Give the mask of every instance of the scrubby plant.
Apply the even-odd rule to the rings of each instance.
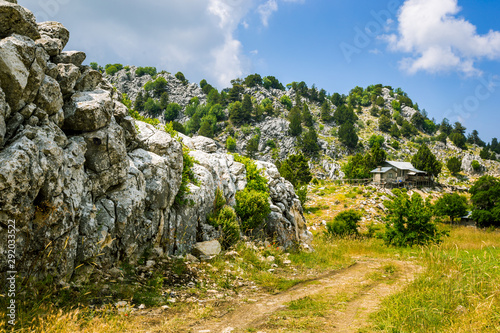
[[[236,141],[233,137],[229,136],[226,141],[226,149],[230,152],[235,152],[236,150],[237,144],[236,146]]]
[[[467,198],[456,193],[450,194],[446,193],[440,198],[439,198],[434,207],[435,211],[438,216],[448,216],[452,225],[455,218],[457,218],[466,215],[467,209]]]
[[[215,195],[213,212],[207,216],[207,223],[212,226],[219,229],[222,233],[220,241],[223,248],[226,249],[236,243],[240,238],[240,228],[237,215],[233,208],[227,205],[227,200],[225,199],[223,191],[219,188],[217,188]]]
[[[190,193],[190,189],[188,185],[191,183],[197,184],[198,182],[192,169],[196,160],[189,155],[189,149],[183,146],[183,165],[181,185],[179,190],[175,198],[175,203],[179,205],[185,205],[189,203],[187,197]]]
[[[245,189],[236,193],[236,202],[235,211],[241,219],[241,226],[244,231],[250,231],[262,225],[271,211],[269,201],[268,203],[269,194],[265,192],[262,192],[248,188]]]
[[[153,77],[154,76],[157,74],[157,69],[154,67],[138,67],[136,70],[135,74],[140,77],[147,74]]]
[[[285,106],[285,107],[287,110],[291,110],[292,106],[292,102],[288,96],[287,95],[283,95],[280,99],[280,103]]]
[[[332,236],[338,236],[342,237],[349,236],[355,236],[359,235],[358,229],[358,224],[361,219],[362,215],[360,212],[351,209],[346,211],[341,212],[331,221],[327,223],[326,227],[326,231],[327,235]]]
[[[386,231],[384,237],[386,244],[401,247],[420,245],[425,245],[431,243],[440,243],[444,233],[439,231],[436,224],[432,222],[433,212],[432,205],[428,202],[424,201],[418,193],[414,193],[411,198],[405,190],[393,189],[394,197],[390,200],[385,201],[384,204],[387,209],[386,224]]]
[[[455,175],[459,172],[461,171],[461,160],[456,157],[451,157],[447,162],[447,167],[452,174]]]
[[[477,172],[481,171],[481,165],[477,160],[473,160],[471,164],[472,167],[475,172]]]
[[[179,72],[176,73],[175,76],[178,80],[180,80],[183,85],[188,85],[189,82],[185,77],[183,73],[179,71]]]
[[[165,116],[165,120],[167,121],[171,121],[177,118],[180,111],[181,111],[181,107],[179,104],[175,103],[170,103],[172,104],[168,104],[164,114]]]

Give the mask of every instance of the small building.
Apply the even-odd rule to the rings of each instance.
[[[468,210],[467,215],[461,217],[459,221],[459,224],[465,226],[476,226],[476,222],[473,220],[472,216],[472,212]]]
[[[396,185],[400,184],[403,185],[406,183],[417,184],[431,181],[430,177],[428,176],[426,172],[417,169],[409,162],[385,161],[382,165],[371,171],[373,175],[373,182],[380,185],[391,184]]]

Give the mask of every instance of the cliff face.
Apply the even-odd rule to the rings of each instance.
[[[216,239],[220,232],[206,223],[206,214],[211,212],[216,191],[219,187],[233,206],[236,191],[246,187],[246,169],[230,155],[218,153],[215,141],[201,137],[180,137],[184,144],[192,150],[188,153],[196,159],[193,170],[200,183],[190,185],[192,205],[178,205],[173,202],[181,185],[183,162],[182,144],[165,132],[150,125],[131,118],[119,95],[100,73],[82,65],[86,55],[82,52],[63,51],[70,33],[58,22],[36,23],[32,14],[14,1],[0,1],[0,166],[0,271],[7,272],[7,226],[10,220],[16,223],[16,268],[22,275],[40,278],[48,274],[66,280],[77,274],[87,274],[95,268],[108,269],[121,260],[136,261],[146,250],[175,255],[189,252],[196,242]],[[272,212],[267,219],[265,233],[287,247],[297,243],[306,246],[311,237],[306,229],[301,206],[292,185],[281,177],[273,164],[257,162],[269,181],[271,190]]]

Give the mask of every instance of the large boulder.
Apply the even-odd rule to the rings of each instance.
[[[59,83],[63,94],[66,95],[73,94],[75,86],[81,74],[79,67],[72,64],[57,64],[57,75],[56,79]]]
[[[221,251],[221,247],[220,243],[216,240],[211,241],[201,242],[200,242],[194,245],[192,253],[196,256],[202,258],[208,258],[219,255]]]
[[[10,116],[10,107],[5,100],[5,94],[4,94],[2,89],[0,87],[0,149],[3,145],[3,141],[6,133],[6,124],[5,120]]]
[[[61,63],[66,64],[72,64],[76,66],[81,66],[86,57],[85,53],[81,51],[66,51],[62,52],[58,55],[52,58],[53,62],[57,64]]]
[[[54,39],[59,41],[61,46],[58,55],[68,43],[70,34],[69,32],[61,23],[52,21],[47,21],[45,22],[38,23],[38,29],[42,38],[49,38]],[[55,54],[51,54],[52,57]]]
[[[62,108],[64,103],[62,94],[59,85],[56,80],[51,77],[46,75],[40,87],[35,103],[40,107],[46,111],[49,116],[50,116],[58,112]]]
[[[35,43],[30,39],[26,37],[18,35],[14,35],[0,40],[0,81],[1,87],[5,94],[5,99],[14,112],[19,110],[34,99],[45,74],[44,73],[45,69],[44,54],[36,48]]]
[[[110,92],[103,90],[97,90],[89,92],[79,92],[72,95],[68,102],[65,103],[64,108],[65,121],[64,122],[64,129],[76,131],[86,131],[88,132],[97,130],[109,124],[113,111],[113,101]]]
[[[102,74],[99,72],[94,70],[89,67],[85,67],[80,77],[76,82],[74,89],[77,91],[91,91],[96,89],[101,81],[102,81]]]
[[[95,196],[103,195],[110,187],[122,184],[127,179],[127,170],[128,166],[127,155],[123,130],[116,122],[113,117],[109,125],[96,131],[83,133],[82,135],[87,145],[87,150],[85,156],[85,166],[92,182],[92,191]]]
[[[4,38],[14,34],[24,35],[34,40],[41,38],[37,27],[36,20],[32,12],[19,5],[15,2],[0,0],[0,38]]]

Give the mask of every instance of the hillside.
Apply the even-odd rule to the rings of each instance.
[[[421,110],[402,89],[379,85],[373,85],[366,88],[355,87],[348,95],[330,94],[315,87],[309,88],[304,82],[288,84],[286,88],[275,77],[263,78],[257,74],[251,75],[244,79],[233,79],[233,87],[219,92],[205,81],[199,82],[203,87],[187,81],[182,73],[174,75],[167,72],[153,73],[140,76],[136,74],[138,67],[128,66],[106,76],[114,86],[131,100],[130,106],[145,116],[159,119],[163,123],[172,122],[184,125],[178,129],[188,135],[203,135],[213,138],[217,143],[220,152],[227,151],[228,138],[235,140],[236,146],[230,150],[265,161],[276,163],[297,152],[302,152],[311,158],[311,166],[318,179],[340,179],[345,176],[342,170],[349,156],[369,151],[371,136],[383,137],[382,148],[390,160],[409,161],[423,143],[427,144],[443,166],[438,181],[445,185],[466,185],[478,177],[485,174],[500,176],[500,164],[497,160],[500,156],[500,149],[496,140],[489,144],[484,143],[474,130],[466,137],[466,129],[459,123],[452,125],[445,119],[440,122],[428,119],[425,110]],[[351,119],[358,141],[353,144],[346,144],[339,134],[340,128],[344,122],[345,114]],[[447,162],[452,156],[462,160],[462,174],[454,178],[446,167]],[[298,106],[301,126],[299,133],[290,134],[291,110]],[[250,97],[251,104],[246,111],[241,111],[246,94]],[[150,87],[161,78],[165,79],[165,85],[156,90]],[[167,111],[168,104],[179,104],[178,111],[174,113]],[[310,134],[309,129],[314,129],[313,142],[306,143],[306,134]],[[474,170],[471,165],[474,160],[479,162],[480,167]],[[241,120],[236,112],[248,113]],[[156,108],[151,101],[146,106],[148,98],[156,102]],[[164,93],[164,106],[159,102]],[[137,103],[139,92],[142,102]]]

